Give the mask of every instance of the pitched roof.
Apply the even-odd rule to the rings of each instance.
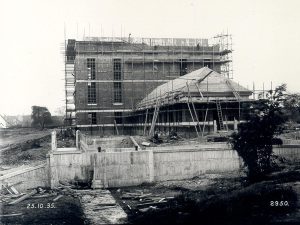
[[[241,98],[249,98],[252,92],[235,82],[212,70],[207,67],[202,68],[197,70],[173,80],[168,81],[168,82],[161,85],[156,88],[149,94],[139,103],[137,105],[138,108],[147,106],[146,105],[155,103],[157,99],[163,99],[178,98],[178,96],[185,96],[208,97],[212,100],[218,98],[235,98],[234,91],[238,93]]]

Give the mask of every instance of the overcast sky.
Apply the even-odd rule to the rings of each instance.
[[[271,80],[275,86],[281,83],[287,83],[290,92],[299,92],[300,88],[300,28],[300,0],[252,0],[246,1],[228,0],[224,1],[180,0],[118,0],[65,0],[21,0],[17,1],[9,0],[0,0],[0,51],[0,85],[0,112],[9,115],[30,114],[32,105],[39,105],[48,107],[51,113],[64,104],[64,67],[61,46],[64,41],[64,26],[66,30],[66,38],[80,38],[84,35],[89,36],[127,36],[130,32],[132,37],[159,37],[208,38],[228,30],[233,36],[233,45],[234,51],[233,58],[234,80],[247,87],[251,88],[254,81],[257,87],[262,87],[263,81],[266,88],[270,87]]]

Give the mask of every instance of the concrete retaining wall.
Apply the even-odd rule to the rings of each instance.
[[[0,176],[0,185],[9,183],[15,186],[17,190],[22,191],[39,186],[46,187],[50,186],[53,187],[59,185],[59,180],[70,181],[77,179],[91,181],[93,178],[101,181],[104,187],[115,187],[139,185],[146,182],[187,179],[209,172],[222,172],[238,170],[242,162],[235,151],[228,148],[201,148],[193,146],[184,146],[180,148],[165,147],[161,148],[151,148],[151,150],[119,152],[105,152],[72,150],[64,151],[60,149],[49,154],[47,160],[47,165],[45,164],[14,171],[10,173]],[[300,161],[300,146],[286,145],[272,148],[275,154],[286,158],[293,161]]]
[[[93,179],[100,181],[104,187],[111,187],[132,186],[141,184],[146,182],[187,179],[209,172],[222,172],[238,170],[242,162],[235,151],[225,147],[221,148],[203,148],[192,146],[189,147],[185,146],[181,148],[163,147],[165,148],[151,148],[151,150],[116,152],[105,152],[89,151],[83,152],[79,151],[59,152],[52,153],[49,158],[50,165],[50,178],[52,186],[57,185],[59,180],[73,180],[77,178],[89,181]],[[280,147],[274,147],[274,153],[295,161],[300,160],[300,147],[284,146]]]
[[[51,186],[57,186],[59,180],[67,181],[71,181],[75,179],[79,179],[87,181],[91,180],[92,178],[93,169],[91,157],[95,154],[96,151],[91,151],[83,152],[78,150],[76,151],[60,151],[54,152],[50,154],[48,159],[49,169],[49,178],[51,181]]]
[[[11,173],[5,174],[7,175],[0,176],[0,188],[2,188],[2,184],[3,185],[9,184],[14,186],[18,191],[25,191],[28,189],[35,188],[39,186],[44,187],[49,187],[50,183],[48,177],[48,169],[46,165],[47,164],[43,164],[38,166],[26,168],[26,169],[17,170]]]
[[[204,149],[200,150],[190,149],[183,149],[179,150],[169,149],[170,150],[124,152],[104,153],[96,153],[94,161],[94,179],[102,182],[103,187],[114,187],[138,185],[147,182],[170,180],[177,180],[191,178],[207,172],[223,172],[237,170],[240,168],[240,163],[239,158],[235,151],[229,149],[221,150],[223,149],[216,150]]]
[[[102,153],[96,153],[94,156],[94,180],[101,180],[104,187],[108,187],[131,186],[140,184],[144,182],[152,182],[151,175],[150,171],[154,171],[151,167],[153,160],[150,155],[153,154],[151,151],[138,151],[134,152],[133,151],[129,152],[124,152]]]
[[[275,155],[281,156],[289,160],[294,161],[299,161],[300,159],[300,145],[283,145],[285,146],[277,147],[273,147],[273,151]]]
[[[227,149],[223,150],[197,150],[192,149],[188,150],[180,150],[158,151],[154,152],[154,181],[177,180],[191,178],[207,172],[223,172],[237,170],[240,168],[239,158],[236,152],[232,150]]]
[[[300,145],[300,140],[290,139],[282,139],[283,143],[283,145]]]

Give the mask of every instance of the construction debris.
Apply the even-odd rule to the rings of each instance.
[[[150,147],[150,143],[148,142],[142,142],[141,144],[144,146],[148,147],[149,145]]]
[[[158,208],[154,206],[151,206],[147,208],[143,208],[139,209],[139,213],[140,212],[144,213],[149,211],[150,210],[154,210]]]
[[[10,194],[19,194],[19,192],[11,185],[10,187],[7,183],[6,185],[2,185],[3,188]]]
[[[145,193],[143,192],[145,191],[136,190],[133,192],[128,192],[120,190],[116,193],[119,193],[119,197],[124,201],[122,201],[125,207],[126,206],[130,211],[135,210],[142,213],[159,208],[164,207],[169,201],[170,200],[174,199],[174,197],[165,196],[161,196],[161,194]],[[128,200],[126,201],[123,200]]]
[[[45,191],[42,187],[38,187],[36,188],[37,192],[41,194],[45,192]]]
[[[168,202],[166,201],[163,201],[159,202],[151,202],[147,203],[137,204],[137,208],[144,208],[150,206],[155,206],[162,205]]]
[[[11,214],[6,214],[2,215],[4,214],[0,215],[0,219],[2,217],[7,217],[20,216],[24,214],[22,213],[15,213]]]
[[[59,199],[63,197],[63,195],[58,195],[57,197],[53,199],[53,202],[55,202],[59,200]]]
[[[135,147],[135,150],[140,150],[141,149],[137,142],[135,140],[131,135],[130,138],[133,143]]]
[[[9,205],[13,205],[18,203],[32,196],[37,193],[37,190],[33,190],[33,191],[15,200],[9,203]]]
[[[114,208],[118,206],[114,205],[113,206],[109,206],[98,208],[94,208],[93,211],[104,210]]]

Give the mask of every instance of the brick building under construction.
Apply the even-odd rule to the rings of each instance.
[[[231,35],[221,35],[210,39],[129,38],[85,38],[82,42],[71,39],[66,41],[65,67],[66,107],[66,121],[67,125],[75,126],[79,129],[99,134],[153,134],[154,129],[165,131],[172,129],[182,133],[197,134],[226,129],[233,129],[235,122],[243,119],[243,110],[240,105],[250,100],[251,91],[232,81],[231,56]]]

